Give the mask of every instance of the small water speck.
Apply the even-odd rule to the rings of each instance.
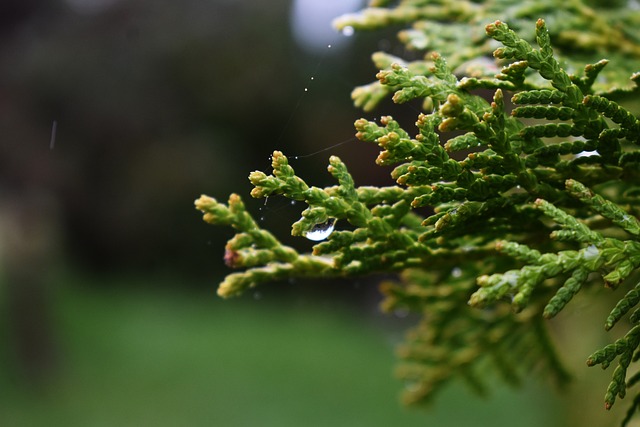
[[[586,157],[594,156],[600,154],[596,151],[583,151],[575,155],[575,158]]]
[[[57,122],[55,119],[52,124],[51,134],[49,147],[51,151],[52,150],[53,150],[55,144],[57,129]]]
[[[599,255],[599,249],[594,245],[590,245],[584,250],[583,254],[583,258],[586,260],[591,260],[595,258]]]
[[[353,35],[355,31],[353,27],[351,26],[347,26],[342,29],[342,34],[347,37],[349,37]]]
[[[520,275],[519,271],[515,270],[511,270],[503,274],[503,280],[507,282],[511,287],[516,287],[518,284],[518,282]]]
[[[462,275],[462,269],[459,267],[454,267],[451,272],[452,277],[457,278],[461,277]]]

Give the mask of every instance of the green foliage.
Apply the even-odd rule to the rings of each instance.
[[[582,89],[590,88],[596,94],[618,99],[637,88],[628,78],[638,70],[636,61],[640,60],[640,37],[636,30],[640,24],[640,14],[630,11],[626,1],[572,1],[561,4],[553,0],[542,0],[533,2],[506,0],[471,1],[447,0],[401,0],[397,6],[384,8],[390,1],[370,1],[370,7],[356,14],[344,15],[334,22],[338,29],[351,27],[357,30],[369,30],[391,26],[411,24],[411,28],[399,31],[399,38],[409,50],[438,52],[446,58],[456,75],[466,76],[472,79],[499,79],[504,87],[526,80],[534,87],[545,83],[538,74],[533,73],[522,63],[501,63],[507,65],[501,72],[485,58],[495,50],[495,44],[487,39],[483,30],[486,23],[501,20],[508,23],[523,38],[522,43],[535,43],[535,37],[530,31],[540,17],[544,17],[553,33],[555,56],[567,71],[572,74],[576,84]],[[355,89],[352,95],[356,104],[368,112],[396,89],[377,82]],[[429,60],[406,63],[381,52],[376,52],[373,59],[378,69],[388,69],[394,62],[414,69],[428,69],[431,65]],[[594,60],[602,60],[586,67],[589,71],[581,75],[584,64]],[[614,63],[616,67],[604,67],[609,61]],[[485,82],[489,86],[495,86],[496,82]]]
[[[381,147],[376,164],[393,167],[391,175],[396,184],[388,187],[357,187],[341,160],[332,155],[328,170],[338,184],[327,188],[312,187],[298,176],[280,151],[272,155],[273,173],[252,172],[253,197],[283,196],[309,205],[292,228],[293,236],[305,236],[320,225],[351,224],[314,246],[312,254],[301,254],[280,242],[251,218],[237,195],[232,195],[227,206],[205,195],[195,202],[207,222],[235,227],[237,235],[228,242],[225,260],[230,267],[246,269],[228,276],[217,291],[223,297],[234,296],[255,285],[286,277],[343,277],[378,272],[400,272],[401,283],[383,283],[384,311],[411,310],[424,316],[400,350],[399,375],[408,382],[404,400],[411,403],[429,400],[450,378],[461,377],[477,390],[485,390],[486,372],[491,366],[512,384],[534,368],[543,369],[561,385],[569,378],[548,336],[544,320],[556,316],[581,289],[602,283],[609,289],[632,286],[612,310],[605,323],[606,331],[621,321],[640,301],[637,269],[640,265],[640,150],[640,120],[616,102],[637,94],[640,75],[637,68],[640,49],[637,13],[626,13],[616,2],[596,10],[574,1],[559,9],[555,2],[468,2],[412,0],[385,9],[387,2],[373,0],[371,9],[339,19],[336,25],[366,29],[413,22],[412,29],[401,32],[400,38],[411,48],[431,51],[424,61],[405,62],[378,52],[373,59],[381,69],[374,84],[354,89],[354,102],[368,110],[391,93],[396,104],[419,100],[424,108],[416,123],[418,133],[414,138],[389,115],[377,121],[356,120],[357,139]],[[626,335],[592,354],[586,364],[607,367],[617,359],[618,364],[604,398],[607,410],[640,378],[636,375],[627,380],[627,370],[640,356],[640,309],[629,316]],[[478,21],[498,14],[525,35],[534,15],[548,16],[557,31],[551,35],[543,19],[536,19],[533,38],[522,37],[501,20],[485,26],[487,38],[474,33]],[[501,67],[500,71],[483,56],[491,49]],[[480,89],[494,90],[490,102],[484,98]],[[592,57],[606,52],[609,61]],[[629,414],[640,405],[638,396]],[[590,63],[575,65],[588,56]],[[620,18],[618,26],[607,23]]]

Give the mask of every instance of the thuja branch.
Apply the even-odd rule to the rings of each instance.
[[[363,31],[373,30],[399,24],[411,24],[411,28],[400,30],[399,40],[410,50],[438,52],[448,59],[451,66],[456,72],[473,80],[477,78],[503,80],[499,83],[483,80],[483,85],[492,86],[499,85],[504,88],[530,89],[543,81],[538,76],[529,72],[525,64],[512,62],[496,75],[496,65],[485,61],[495,47],[484,37],[484,23],[500,19],[511,24],[530,44],[536,40],[530,36],[529,30],[541,16],[553,19],[556,55],[567,69],[579,70],[583,67],[585,57],[607,57],[608,61],[601,61],[588,67],[584,74],[574,76],[574,82],[586,90],[609,97],[620,98],[638,90],[637,79],[629,80],[629,76],[638,71],[635,65],[640,59],[640,49],[637,36],[632,30],[638,27],[640,20],[637,13],[631,13],[625,2],[572,2],[560,5],[556,0],[540,0],[533,2],[510,0],[476,2],[467,0],[455,1],[430,1],[400,0],[396,6],[386,7],[388,2],[372,0],[369,7],[357,13],[344,15],[333,22],[338,30],[350,27]],[[354,89],[352,96],[356,104],[369,111],[391,93],[390,89],[376,82]],[[389,55],[377,51],[373,56],[377,69],[388,69],[392,63],[407,65],[414,70],[430,66],[429,59],[404,63],[398,60],[383,60]],[[616,67],[603,67],[609,61],[615,62]]]
[[[257,223],[246,210],[244,204],[238,195],[232,194],[229,199],[228,205],[221,204],[213,198],[203,195],[196,202],[196,208],[203,212],[205,221],[212,224],[232,226],[238,233],[227,243],[224,260],[227,265],[232,268],[245,267],[248,271],[228,275],[218,288],[218,295],[225,297],[238,295],[259,283],[268,282],[287,277],[306,277],[339,275],[324,258],[301,255],[294,249],[283,245],[269,232],[260,228]]]
[[[228,275],[217,292],[223,297],[234,296],[258,284],[289,277],[344,277],[379,272],[399,272],[402,281],[382,284],[384,310],[408,309],[424,316],[418,326],[409,333],[401,354],[400,376],[408,382],[404,400],[413,404],[430,399],[452,378],[461,377],[475,389],[484,391],[488,366],[511,384],[535,367],[540,367],[559,383],[567,382],[568,374],[546,331],[545,320],[556,316],[587,286],[624,291],[604,322],[606,331],[621,323],[629,329],[624,337],[592,354],[587,365],[618,363],[604,400],[608,409],[640,378],[626,373],[637,357],[640,289],[634,279],[640,266],[640,150],[640,120],[612,99],[622,92],[598,87],[611,63],[603,60],[575,68],[578,73],[570,73],[552,46],[552,38],[543,20],[537,19],[532,38],[524,38],[500,20],[486,26],[486,35],[501,45],[492,53],[502,66],[493,73],[460,77],[457,55],[452,55],[454,67],[439,53],[431,53],[424,61],[406,62],[389,55],[377,55],[380,66],[376,84],[355,98],[368,109],[390,94],[395,104],[419,100],[423,106],[413,136],[389,115],[375,121],[360,119],[355,122],[358,140],[381,147],[375,163],[392,168],[389,187],[358,186],[339,157],[330,156],[328,170],[337,183],[325,188],[308,185],[294,170],[282,152],[272,153],[272,173],[251,172],[252,197],[285,197],[306,204],[290,233],[319,241],[307,255],[283,244],[251,217],[238,195],[232,195],[226,205],[204,195],[195,204],[209,223],[236,228],[237,235],[227,243],[225,263],[241,271]],[[361,28],[376,27],[384,18],[393,23],[433,18],[452,2],[438,2],[435,7],[419,1],[402,1],[396,8],[365,12],[359,17],[345,18],[345,22]],[[469,22],[476,3],[463,1],[455,22]],[[485,38],[475,40],[465,55],[482,51],[492,44]],[[630,40],[625,38],[620,47],[626,54],[634,55]],[[494,91],[489,99],[477,95],[476,88]],[[587,9],[579,9],[578,17],[590,16]]]

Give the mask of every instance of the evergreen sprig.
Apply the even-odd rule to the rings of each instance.
[[[419,325],[408,333],[406,343],[400,350],[399,375],[406,381],[405,402],[427,401],[451,379],[459,376],[478,391],[486,390],[486,372],[490,366],[512,385],[530,370],[540,366],[562,385],[569,377],[549,337],[544,320],[558,315],[582,289],[601,283],[611,290],[631,286],[615,305],[604,323],[608,331],[628,316],[626,335],[592,354],[586,364],[606,367],[618,360],[604,399],[607,410],[640,379],[638,375],[627,378],[628,369],[638,357],[640,310],[640,289],[636,279],[640,260],[640,152],[638,148],[640,120],[614,100],[637,89],[620,86],[615,73],[605,74],[613,61],[597,61],[577,67],[566,46],[567,40],[584,51],[600,52],[599,36],[615,34],[621,41],[615,46],[605,45],[619,55],[640,55],[635,36],[602,25],[608,14],[598,15],[583,4],[571,3],[572,27],[553,20],[560,28],[550,35],[544,20],[536,19],[534,37],[524,38],[500,20],[486,26],[488,38],[470,37],[466,51],[443,47],[446,55],[431,52],[424,61],[407,62],[383,53],[373,56],[380,67],[376,84],[354,90],[355,103],[368,110],[390,94],[395,103],[422,100],[423,109],[416,121],[417,134],[413,136],[389,115],[375,121],[360,119],[355,122],[357,139],[381,147],[376,164],[392,167],[393,185],[386,187],[357,186],[341,159],[332,155],[327,169],[337,183],[327,188],[312,187],[299,177],[281,152],[272,153],[272,173],[251,172],[252,197],[286,197],[308,205],[292,228],[293,236],[308,236],[321,227],[328,238],[314,246],[312,254],[302,254],[280,242],[253,219],[238,196],[233,194],[226,205],[204,195],[195,202],[207,222],[234,227],[238,234],[227,243],[226,265],[245,270],[228,275],[217,292],[224,297],[234,296],[259,283],[290,277],[341,277],[377,272],[399,272],[402,281],[382,284],[384,311],[409,310],[423,315]],[[474,2],[431,2],[406,0],[391,8],[386,1],[371,1],[371,7],[360,14],[343,18],[337,25],[365,29],[416,21],[412,30],[403,34],[405,43],[416,48],[430,49],[436,29],[450,28],[442,34],[462,44],[457,25],[470,25],[498,9],[491,1],[484,9]],[[493,51],[502,68],[485,65],[481,72],[461,77],[461,63],[484,54],[497,42],[501,45]],[[531,15],[549,11],[547,3],[518,2],[507,14],[521,30]],[[588,19],[594,30],[583,39],[573,30],[583,28]],[[488,99],[476,89],[491,89],[494,95]],[[419,25],[427,19],[440,23],[434,27]],[[630,411],[640,407],[640,393]]]
[[[438,52],[444,56],[457,74],[469,77],[466,82],[487,88],[520,89],[532,89],[543,82],[538,75],[526,70],[524,64],[515,62],[506,66],[499,74],[496,65],[485,60],[496,47],[484,36],[483,23],[499,20],[507,22],[530,43],[536,42],[527,32],[540,17],[545,17],[554,30],[553,37],[556,50],[555,54],[566,70],[571,70],[573,80],[583,91],[617,99],[638,91],[637,78],[629,80],[629,76],[638,71],[634,62],[640,61],[639,37],[633,31],[640,23],[638,13],[630,13],[626,2],[605,1],[583,2],[577,1],[561,5],[555,0],[539,0],[535,2],[525,2],[514,0],[487,0],[480,2],[469,0],[445,0],[441,1],[419,0],[400,0],[396,6],[389,6],[386,1],[370,0],[370,6],[357,13],[344,15],[334,21],[334,26],[340,30],[349,27],[362,31],[378,29],[400,24],[411,24],[412,28],[400,31],[399,38],[408,50]],[[357,88],[351,93],[356,105],[364,107],[365,111],[371,111],[389,92],[384,90],[377,81]],[[427,60],[411,62],[412,68],[424,68],[430,64]],[[585,58],[608,57],[585,67]],[[376,68],[387,69],[395,60],[384,66],[376,62]],[[604,67],[609,62],[614,62],[616,67]]]

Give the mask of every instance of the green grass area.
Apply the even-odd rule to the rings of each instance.
[[[461,387],[452,387],[440,397],[429,411],[405,409],[398,404],[398,395],[402,384],[392,377],[394,354],[388,327],[383,328],[361,309],[356,310],[339,303],[319,303],[311,298],[289,299],[266,298],[220,301],[212,294],[182,293],[119,283],[108,290],[75,283],[67,285],[57,293],[55,319],[61,357],[59,371],[43,390],[29,390],[6,381],[0,382],[0,420],[4,426],[317,426],[349,427],[366,426],[549,426],[560,425],[554,418],[553,396],[544,394],[542,386],[529,386],[517,391],[498,386],[489,400],[477,399]]]

